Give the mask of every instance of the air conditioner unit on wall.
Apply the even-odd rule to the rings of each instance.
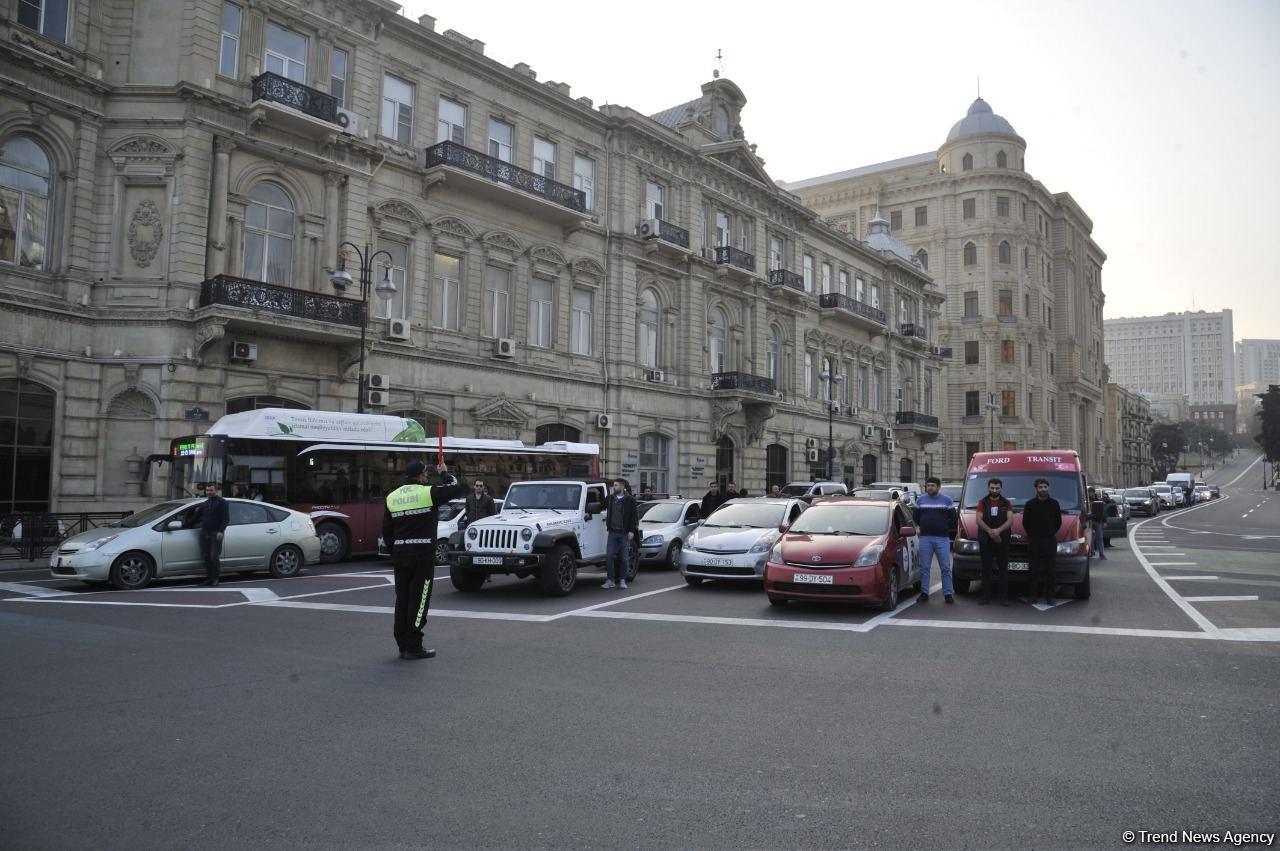
[[[367,389],[372,390],[388,391],[390,388],[390,376],[387,374],[368,374],[366,377],[366,385]]]
[[[516,343],[514,339],[508,338],[500,338],[495,340],[494,349],[494,353],[495,357],[508,359],[514,357]]]
[[[387,321],[386,338],[389,340],[408,341],[410,338],[410,321],[402,319],[390,319]]]
[[[604,413],[596,415],[596,424],[598,429],[605,430],[611,429],[612,425],[612,419],[610,414]]]
[[[370,389],[366,391],[366,405],[369,407],[385,407],[388,403],[388,399],[389,395],[387,391],[383,390]]]
[[[813,449],[817,447],[818,442],[816,438],[811,438],[806,438],[805,445],[807,449]]]
[[[809,449],[807,453],[807,457],[809,462],[813,463],[819,461],[819,451],[816,449]]]
[[[864,439],[873,439],[875,435],[875,427],[870,425],[863,425],[863,435]]]
[[[658,219],[648,219],[641,222],[638,229],[640,237],[644,239],[654,239],[659,237],[660,223]]]
[[[256,360],[258,355],[258,348],[257,344],[239,341],[236,341],[231,344],[231,359],[235,361],[252,362]]]
[[[661,370],[651,370],[646,373],[646,379],[651,382],[656,383],[665,383],[665,373]]]
[[[354,113],[348,110],[342,109],[338,109],[337,114],[337,121],[342,133],[354,136],[358,136],[358,116]]]

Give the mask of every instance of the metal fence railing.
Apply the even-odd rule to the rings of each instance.
[[[60,542],[70,537],[128,516],[133,512],[74,512],[62,513],[40,512],[22,512],[0,516],[0,561],[24,560],[37,561],[50,555]]]

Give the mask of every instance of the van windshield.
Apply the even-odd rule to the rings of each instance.
[[[1081,496],[1079,475],[1074,473],[1040,472],[1004,472],[999,475],[970,474],[965,483],[963,506],[967,509],[974,509],[981,498],[986,495],[988,480],[998,477],[1002,482],[1002,495],[1020,509],[1030,499],[1035,498],[1034,482],[1041,477],[1050,482],[1050,495],[1059,502],[1063,511],[1079,511]]]

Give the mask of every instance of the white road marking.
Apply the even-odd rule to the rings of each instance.
[[[1213,640],[1219,637],[1216,632],[1204,632],[1061,625],[1049,624],[993,623],[966,621],[951,621],[911,619],[896,619],[888,623],[895,626],[912,626],[967,629],[975,630],[986,629],[1005,631],[1018,631],[1116,636]],[[1275,630],[1276,636],[1252,640],[1280,641],[1280,630]]]
[[[1039,602],[1031,604],[1033,607],[1041,612],[1050,610],[1074,601],[1069,598],[1064,598],[1066,599],[1057,600],[1051,605]]]
[[[577,615],[626,602],[686,587],[686,584],[682,583],[638,594],[632,594],[605,601],[600,603],[554,615],[548,617],[549,621]]]
[[[1158,574],[1155,568],[1143,553],[1135,540],[1132,547],[1134,553],[1142,566],[1152,580],[1194,623],[1207,633],[1216,634],[1219,629],[1194,607],[1178,594],[1166,580]],[[1148,518],[1137,525],[1136,531],[1153,518]]]
[[[1207,581],[1218,580],[1219,576],[1205,575],[1200,576],[1171,576],[1163,577],[1167,580],[1190,581]]]
[[[1184,567],[1189,566],[1197,566],[1197,563],[1193,562],[1151,562],[1153,567],[1174,566]]]
[[[28,584],[0,582],[0,591],[7,591],[20,594],[28,595],[29,597],[44,598],[60,597],[72,595],[77,592],[50,589]]]
[[[872,628],[869,621],[860,624],[850,623],[808,621],[794,621],[751,618],[739,618],[608,611],[598,610],[583,613],[580,617],[625,619],[632,620],[735,626],[756,626],[792,629],[804,629],[866,633]],[[900,621],[887,621],[892,624]]]
[[[1185,597],[1190,602],[1223,602],[1246,601],[1255,601],[1259,600],[1259,596],[1255,595],[1242,595],[1240,596],[1214,596],[1192,597]]]

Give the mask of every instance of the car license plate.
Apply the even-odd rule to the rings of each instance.
[[[820,584],[833,584],[833,576],[828,574],[811,574],[797,573],[792,575],[794,583]]]
[[[733,566],[733,561],[731,558],[719,557],[706,558],[707,565],[712,566]]]
[[[492,556],[477,556],[473,558],[473,563],[479,565],[501,565],[503,561],[502,557]]]
[[[50,558],[50,565],[51,569],[57,569],[60,565],[60,559],[56,554]]]
[[[1008,566],[1009,571],[1029,571],[1029,566],[1027,562],[1010,562]]]

